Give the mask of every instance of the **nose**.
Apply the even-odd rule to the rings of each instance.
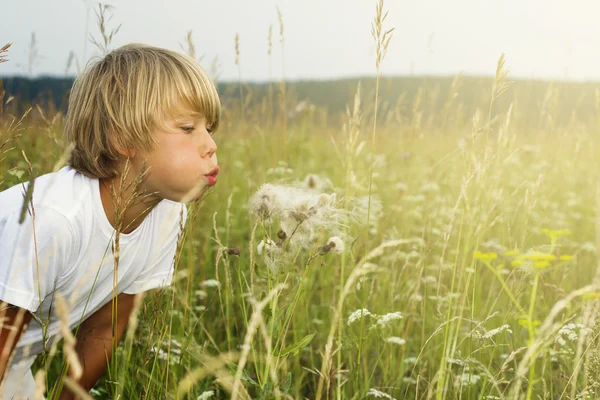
[[[215,142],[212,137],[213,136],[208,136],[208,138],[204,145],[204,146],[201,147],[201,157],[204,158],[209,158],[209,159],[213,157],[217,150],[217,146]]]

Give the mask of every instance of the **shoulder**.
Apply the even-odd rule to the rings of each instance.
[[[64,167],[58,171],[42,175],[36,178],[33,183],[33,193],[30,206],[35,210],[41,209],[50,210],[54,211],[47,214],[59,214],[63,216],[67,219],[72,219],[79,210],[89,204],[85,198],[90,196],[90,178],[86,177],[70,167]],[[23,207],[25,196],[29,186],[29,182],[24,182],[0,192],[0,219],[15,212],[20,212]]]

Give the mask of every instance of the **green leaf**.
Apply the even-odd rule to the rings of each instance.
[[[283,388],[284,393],[289,393],[289,392],[291,388],[292,381],[292,377],[291,372],[287,372],[289,373],[287,374]]]
[[[312,333],[312,334],[307,335],[299,341],[287,347],[283,350],[282,349],[281,353],[277,356],[282,357],[288,354],[292,353],[295,355],[297,355],[300,349],[305,347],[311,342],[314,337],[316,333]]]

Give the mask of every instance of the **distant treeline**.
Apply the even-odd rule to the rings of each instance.
[[[472,115],[477,107],[487,114],[493,82],[493,78],[468,76],[452,77],[393,77],[383,76],[380,83],[380,116],[394,112],[406,115],[420,111],[426,116],[449,111],[446,107],[453,107],[466,116]],[[537,80],[515,80],[504,95],[495,104],[495,108],[506,109],[512,102],[517,112],[538,115],[550,115],[556,123],[566,122],[576,116],[579,120],[588,121],[592,118],[597,118],[600,105],[600,82],[556,82]],[[344,112],[353,99],[360,80],[362,102],[367,111],[372,107],[375,89],[375,77],[329,80],[295,81],[286,83],[286,101],[288,112],[293,113],[299,103],[306,100],[331,116]],[[36,103],[51,111],[67,111],[68,95],[74,78],[41,77],[32,79],[20,77],[2,77],[5,93],[5,102],[9,96],[15,97],[9,110],[18,114]],[[275,112],[279,106],[280,82],[268,83],[243,83],[243,95],[246,108],[266,102]],[[240,89],[237,82],[219,82],[218,89],[225,107],[239,108]]]

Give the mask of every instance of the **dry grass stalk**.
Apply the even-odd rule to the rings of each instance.
[[[109,48],[114,36],[119,32],[121,25],[109,31],[107,27],[107,23],[112,19],[113,15],[112,13],[115,7],[107,4],[98,3],[98,9],[96,12],[97,23],[99,28],[102,39],[101,41],[96,40],[95,38],[91,37],[90,40],[101,52],[104,55],[108,54],[110,50]]]
[[[376,15],[372,25],[371,33],[373,38],[376,42],[376,68],[379,72],[381,62],[385,57],[389,43],[392,37],[392,33],[395,28],[392,28],[388,30],[383,30],[383,24],[387,18],[388,12],[383,13],[383,7],[384,1],[380,0],[376,6]]]
[[[281,291],[288,286],[284,284],[279,284],[268,293],[266,297],[259,302],[252,298],[250,300],[253,305],[254,309],[249,321],[247,330],[242,347],[242,351],[238,365],[232,390],[232,399],[236,399],[241,385],[241,380],[243,372],[251,347],[252,342],[256,331],[262,321],[264,324],[262,313],[264,309],[272,300]],[[268,342],[267,337],[264,341]]]
[[[35,384],[36,387],[34,397],[35,395],[35,400],[45,400],[45,397],[44,397],[46,389],[46,371],[43,369],[39,369],[36,373],[34,378]]]
[[[593,283],[572,292],[566,297],[556,302],[541,325],[536,333],[535,341],[528,347],[526,352],[518,365],[515,375],[515,379],[511,384],[511,398],[519,398],[519,394],[521,390],[522,380],[527,373],[532,363],[534,363],[540,353],[551,338],[560,328],[562,324],[555,322],[555,318],[575,299],[588,293],[597,292],[600,288],[600,284]]]
[[[356,282],[360,277],[376,271],[378,267],[370,262],[374,259],[382,255],[387,249],[396,247],[405,244],[410,243],[410,241],[401,239],[397,240],[386,241],[368,253],[356,266],[348,278],[338,301],[337,308],[335,309],[326,345],[321,368],[316,398],[318,400],[322,399],[325,382],[329,388],[329,370],[332,364],[333,350],[333,343],[338,326],[342,313],[344,303],[347,296],[353,289]]]
[[[239,355],[236,353],[227,352],[229,353],[222,353],[214,357],[203,354],[199,355],[200,362],[204,365],[187,373],[183,379],[179,382],[176,394],[176,398],[181,398],[191,390],[195,383],[209,376],[223,376],[223,372],[228,374],[226,367],[227,365],[235,362],[239,359]],[[248,395],[246,398],[250,398]]]
[[[83,369],[78,356],[75,350],[76,339],[71,331],[69,324],[69,308],[67,302],[64,297],[60,292],[55,293],[56,310],[59,320],[61,335],[64,339],[64,352],[70,366],[69,370],[71,376],[77,380],[83,375]]]
[[[7,55],[4,53],[7,53],[9,48],[11,47],[12,43],[9,43],[0,48],[0,63],[3,63],[8,61]]]

